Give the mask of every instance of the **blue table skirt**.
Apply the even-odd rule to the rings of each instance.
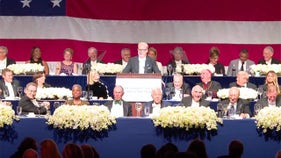
[[[190,143],[190,139],[181,139],[174,137],[170,139],[165,138],[163,134],[157,134],[156,129],[153,125],[152,120],[145,118],[119,118],[117,121],[116,129],[108,132],[108,136],[96,140],[91,138],[87,140],[75,142],[78,144],[82,144],[87,143],[93,145],[97,150],[102,158],[122,157],[135,158],[139,158],[139,151],[143,145],[150,143],[154,144],[159,149],[164,144],[168,142],[176,143],[180,151],[185,151]],[[209,139],[205,138],[203,139],[206,145],[209,158],[216,158],[218,155],[227,154],[227,147],[230,141],[234,139],[240,139],[244,144],[244,158],[272,158],[281,147],[280,142],[270,139],[266,141],[264,136],[259,136],[255,124],[255,120],[248,119],[250,120],[224,120],[224,124],[218,128],[217,135],[213,136]],[[16,151],[17,147],[25,137],[30,136],[36,139],[38,144],[43,140],[47,138],[53,138],[57,143],[61,152],[65,143],[61,137],[57,137],[55,130],[51,129],[45,124],[46,120],[42,118],[25,118],[13,124],[14,129],[10,131],[10,136],[12,139],[12,135],[18,136],[12,140],[8,140],[0,139],[0,158],[8,158],[12,153]],[[73,142],[73,140],[69,140],[69,142]]]

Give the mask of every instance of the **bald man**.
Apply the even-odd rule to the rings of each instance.
[[[181,102],[184,106],[188,107],[186,106],[197,107],[202,106],[209,107],[210,105],[210,103],[202,98],[203,94],[203,88],[201,86],[197,85],[196,85],[192,88],[191,95],[192,96],[184,97]]]

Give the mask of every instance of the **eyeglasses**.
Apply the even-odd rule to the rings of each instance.
[[[149,49],[138,49],[138,51],[147,51]]]

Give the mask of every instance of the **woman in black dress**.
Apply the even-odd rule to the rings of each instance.
[[[106,85],[100,81],[100,74],[95,70],[91,70],[88,75],[88,83],[86,87],[86,89],[88,92],[91,91],[93,92],[93,96],[95,96],[99,99],[107,99],[108,97],[108,90]]]

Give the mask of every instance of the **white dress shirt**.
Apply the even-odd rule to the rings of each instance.
[[[145,65],[146,57],[144,58],[138,58],[139,62],[139,73],[142,74],[144,73],[145,69]]]
[[[15,98],[13,87],[11,83],[5,82],[5,84],[7,87],[9,92],[9,96],[7,97],[11,98]]]
[[[6,68],[7,60],[7,58],[3,59],[5,60],[0,60],[0,68],[1,70],[5,68]]]
[[[197,102],[192,99],[191,107],[199,107],[200,106],[199,102]]]
[[[112,115],[116,117],[124,117],[123,107],[123,103],[121,100],[121,105],[119,104],[115,104],[115,101],[113,101],[111,111],[111,115]]]

